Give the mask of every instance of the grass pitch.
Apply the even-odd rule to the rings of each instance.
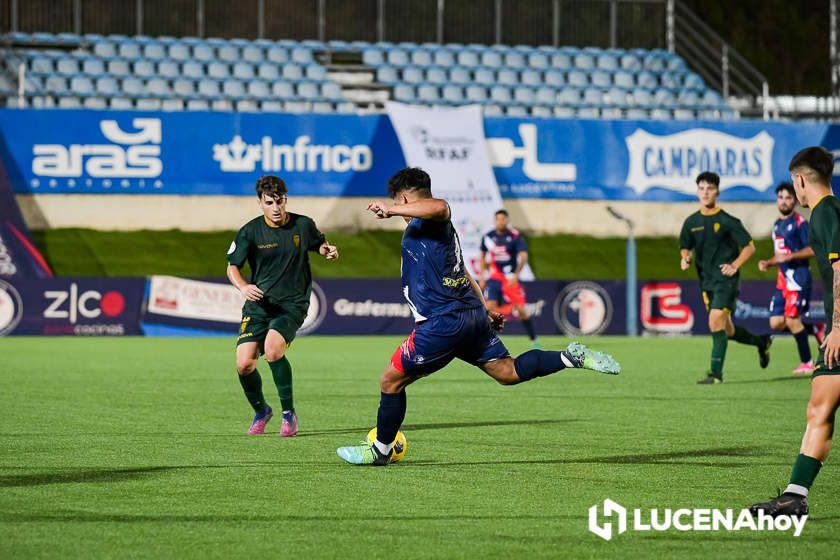
[[[586,342],[617,355],[625,371],[618,377],[571,370],[515,387],[501,387],[479,371],[458,362],[409,388],[405,432],[410,446],[403,462],[383,469],[351,467],[337,459],[334,448],[361,440],[375,421],[379,376],[398,338],[309,337],[297,340],[291,350],[302,433],[297,438],[279,439],[279,416],[269,424],[270,436],[244,436],[251,416],[233,370],[232,339],[96,339],[0,338],[0,558],[468,558],[755,558],[770,552],[781,558],[836,556],[840,487],[836,455],[823,469],[811,497],[812,514],[800,539],[790,533],[698,532],[626,533],[606,542],[587,531],[587,509],[608,497],[630,508],[741,508],[784,487],[802,434],[809,381],[788,375],[796,360],[792,339],[777,340],[769,370],[758,370],[755,349],[730,344],[724,386],[695,386],[708,364],[708,338],[654,339],[600,338]],[[267,366],[260,366],[270,403],[279,405]],[[528,348],[524,338],[504,339],[514,354]],[[545,338],[547,348],[567,343],[565,339]]]

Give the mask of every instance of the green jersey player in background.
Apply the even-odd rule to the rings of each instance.
[[[248,434],[262,434],[273,413],[263,394],[261,377],[256,368],[259,355],[263,352],[269,365],[282,405],[281,436],[295,436],[298,430],[298,419],[294,409],[291,366],[285,354],[307,314],[310,299],[312,282],[308,251],[316,251],[330,261],[338,258],[338,249],[327,242],[310,217],[286,212],[287,188],[283,180],[275,176],[263,176],[256,182],[256,191],[263,214],[244,225],[237,234],[228,251],[227,277],[245,298],[236,352],[236,366],[242,388],[255,413]],[[244,279],[241,270],[246,261],[252,273],[250,282]]]
[[[723,382],[723,366],[729,338],[758,348],[760,366],[765,369],[769,362],[770,335],[757,336],[742,327],[734,326],[731,315],[735,309],[739,288],[739,268],[751,257],[755,250],[752,238],[738,219],[724,211],[717,204],[720,180],[717,174],[703,171],[696,180],[701,208],[685,220],[680,236],[681,270],[687,270],[690,266],[693,253],[704,302],[709,313],[708,323],[712,338],[711,368],[706,377],[700,380],[699,384],[714,384]]]
[[[810,239],[823,284],[823,297],[829,330],[823,340],[816,366],[812,374],[811,394],[806,411],[807,424],[802,440],[799,454],[794,463],[788,486],[781,495],[770,501],[753,505],[750,510],[756,517],[761,512],[773,516],[788,515],[805,516],[809,511],[807,495],[831,449],[836,412],[840,403],[840,201],[833,196],[831,188],[834,160],[832,154],[822,147],[809,147],[798,152],[790,162],[789,169],[797,198],[801,204],[811,208]]]

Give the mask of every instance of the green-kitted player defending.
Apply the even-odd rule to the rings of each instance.
[[[830,318],[815,369],[812,374],[811,392],[806,411],[807,424],[801,443],[800,452],[795,461],[787,487],[781,495],[767,502],[755,504],[749,508],[756,517],[761,512],[771,516],[790,515],[800,516],[809,514],[807,495],[831,449],[837,409],[840,404],[840,201],[832,195],[831,181],[834,170],[834,156],[824,148],[816,146],[803,149],[794,156],[788,166],[798,201],[811,209],[810,238],[823,285],[823,295],[826,317]]]
[[[312,282],[308,251],[316,251],[330,261],[338,258],[337,248],[328,243],[311,218],[286,211],[287,187],[277,176],[263,176],[256,182],[256,191],[263,214],[244,225],[239,231],[228,252],[227,276],[246,298],[236,352],[236,366],[242,388],[255,413],[248,434],[262,434],[273,413],[262,392],[262,380],[256,368],[260,353],[264,353],[278,391],[282,407],[281,436],[295,436],[298,430],[298,419],[294,409],[291,366],[285,354],[307,314],[310,299]],[[247,260],[252,273],[251,282],[245,281],[240,269]]]
[[[770,336],[757,336],[745,329],[734,325],[731,315],[735,308],[739,289],[739,268],[751,257],[755,250],[752,238],[738,219],[724,211],[717,204],[720,180],[717,174],[703,171],[696,179],[700,209],[685,220],[680,235],[681,270],[687,270],[690,266],[693,252],[704,301],[709,315],[708,320],[712,338],[711,368],[706,377],[700,380],[699,384],[714,384],[723,382],[723,365],[729,339],[758,347],[760,366],[765,369],[769,362]]]

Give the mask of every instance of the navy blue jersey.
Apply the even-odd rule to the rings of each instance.
[[[516,268],[518,252],[527,251],[527,245],[522,235],[516,230],[512,228],[507,228],[500,234],[495,228],[483,236],[481,243],[480,250],[490,255],[490,278],[503,280],[505,275],[512,274]]]
[[[794,211],[788,218],[778,219],[774,224],[773,232],[774,252],[778,254],[790,254],[810,246],[808,222]],[[808,260],[804,258],[778,263],[777,288],[797,291],[811,286],[811,277]]]
[[[403,293],[412,310],[416,321],[422,321],[448,312],[481,307],[482,303],[472,289],[464,263],[460,243],[456,232],[450,220],[438,221],[413,218],[406,227],[402,240],[402,259],[401,272]]]

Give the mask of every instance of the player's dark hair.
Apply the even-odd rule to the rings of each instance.
[[[834,165],[833,157],[829,151],[822,147],[818,146],[801,149],[792,159],[789,166],[789,171],[806,175],[810,181],[818,183],[825,186],[830,186]]]
[[[262,195],[266,194],[273,198],[278,198],[286,195],[288,191],[286,184],[283,180],[276,176],[267,175],[259,178],[256,183],[256,187],[255,187],[258,198],[262,199]]]
[[[500,209],[495,212],[494,216],[501,214],[507,217],[509,217],[509,214],[507,210],[505,209]]]
[[[698,175],[695,181],[698,187],[701,182],[706,182],[715,186],[719,190],[720,181],[720,177],[716,173],[705,171]]]
[[[775,193],[777,194],[782,191],[786,191],[787,192],[796,199],[796,194],[794,188],[792,184],[788,182],[781,182],[775,189]]]
[[[424,170],[414,167],[409,167],[401,170],[394,174],[388,181],[388,195],[393,199],[400,193],[404,191],[415,191],[423,197],[431,197],[431,180],[429,175]]]

